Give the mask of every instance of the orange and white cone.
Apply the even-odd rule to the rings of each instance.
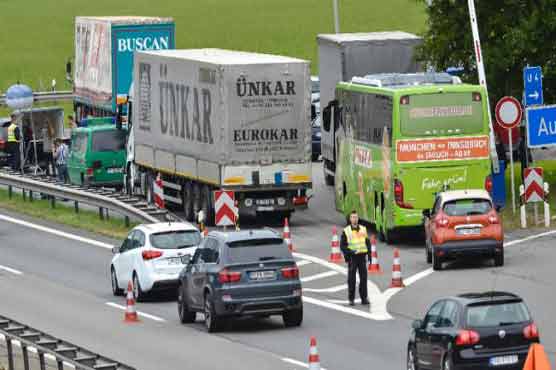
[[[308,366],[309,370],[319,370],[321,369],[320,364],[320,360],[317,347],[316,339],[315,337],[311,337],[310,342],[310,346],[309,361]]]
[[[291,237],[291,235],[289,225],[288,218],[285,218],[284,221],[283,238],[285,241],[290,251],[291,252],[295,251]]]
[[[133,282],[129,281],[127,290],[126,303],[125,317],[124,320],[125,322],[130,323],[139,322],[138,316],[136,311],[135,308],[135,300],[133,296],[133,290],[132,283]]]
[[[368,273],[371,274],[382,274],[383,272],[380,267],[378,259],[378,255],[376,245],[376,238],[374,234],[372,234],[370,239],[371,247],[371,262],[368,267]]]
[[[390,286],[390,288],[401,288],[405,287],[402,277],[400,261],[400,256],[398,248],[394,248],[394,259],[392,273],[392,280]]]
[[[337,228],[338,227],[334,226],[332,232],[333,233],[331,241],[331,252],[329,257],[329,261],[335,263],[340,263],[343,261],[343,257],[341,252],[340,249],[338,236],[337,232]]]

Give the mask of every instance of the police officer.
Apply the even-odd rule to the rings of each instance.
[[[365,226],[359,224],[359,218],[356,211],[352,211],[349,216],[349,224],[345,228],[342,234],[340,246],[345,260],[348,265],[348,288],[349,302],[350,306],[354,306],[355,291],[356,285],[356,275],[358,272],[360,281],[359,290],[360,297],[363,305],[369,305],[367,289],[367,254],[370,260],[370,241]]]
[[[7,148],[10,158],[10,165],[13,170],[19,170],[20,164],[20,144],[21,136],[20,129],[16,123],[16,114],[12,113],[11,116],[11,121],[8,127]]]

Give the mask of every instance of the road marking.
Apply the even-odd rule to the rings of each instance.
[[[162,318],[149,314],[139,311],[137,311],[137,314],[142,317],[143,317],[159,322],[166,322],[166,320]],[[119,309],[125,311],[126,307],[115,303],[109,302],[104,303],[108,306]]]
[[[69,239],[74,240],[85,243],[108,249],[112,249],[114,247],[112,245],[95,240],[64,232],[60,231],[47,227],[35,224],[3,215],[0,214],[0,220],[16,224],[48,233]]]
[[[347,284],[343,284],[341,285],[340,285],[328,288],[317,289],[307,288],[303,288],[303,291],[318,293],[331,293],[338,292],[344,290],[348,288]]]
[[[552,230],[552,231],[545,232],[527,237],[526,238],[510,241],[504,244],[505,248],[513,245],[518,244],[531,240],[550,235],[556,234],[556,230]]]
[[[307,265],[312,264],[312,262],[307,260],[301,260],[296,262],[297,266],[300,267]]]
[[[334,276],[340,274],[336,271],[329,271],[325,272],[313,275],[306,277],[301,278],[300,281],[303,282],[308,282],[316,280],[321,279],[328,277]]]
[[[23,275],[23,272],[20,271],[6,266],[0,265],[0,270],[3,270],[11,273],[17,275]]]
[[[288,358],[282,358],[282,361],[301,367],[305,368],[309,368],[309,366],[308,364],[294,359]],[[320,367],[321,370],[327,370],[323,367]]]
[[[311,297],[303,296],[303,302],[323,307],[345,313],[364,318],[372,320],[383,321],[393,319],[387,312],[379,310],[375,310],[375,313],[372,309],[373,303],[371,303],[371,312],[345,307],[341,305],[317,299]]]

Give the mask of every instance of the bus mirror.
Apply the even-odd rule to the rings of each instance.
[[[323,110],[322,115],[322,123],[323,129],[327,132],[331,131],[330,130],[330,125],[331,111],[330,106],[328,106]]]
[[[430,218],[431,214],[431,211],[428,209],[424,209],[422,213],[425,218]]]

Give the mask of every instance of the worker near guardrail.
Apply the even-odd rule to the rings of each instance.
[[[348,265],[348,297],[350,306],[354,306],[355,291],[356,285],[356,275],[358,272],[360,283],[358,287],[362,305],[369,305],[367,287],[367,255],[370,261],[370,253],[371,247],[366,227],[359,224],[359,218],[357,213],[354,209],[349,216],[349,224],[344,229],[341,239],[340,247],[345,260]]]
[[[16,114],[12,113],[10,117],[11,119],[10,125],[8,127],[7,147],[7,151],[9,155],[9,164],[13,170],[19,170],[20,164],[20,149],[21,133],[19,128],[16,123]]]
[[[67,146],[61,138],[56,138],[53,150],[53,156],[55,161],[58,181],[66,183],[68,178],[67,159],[69,154],[69,150]]]

